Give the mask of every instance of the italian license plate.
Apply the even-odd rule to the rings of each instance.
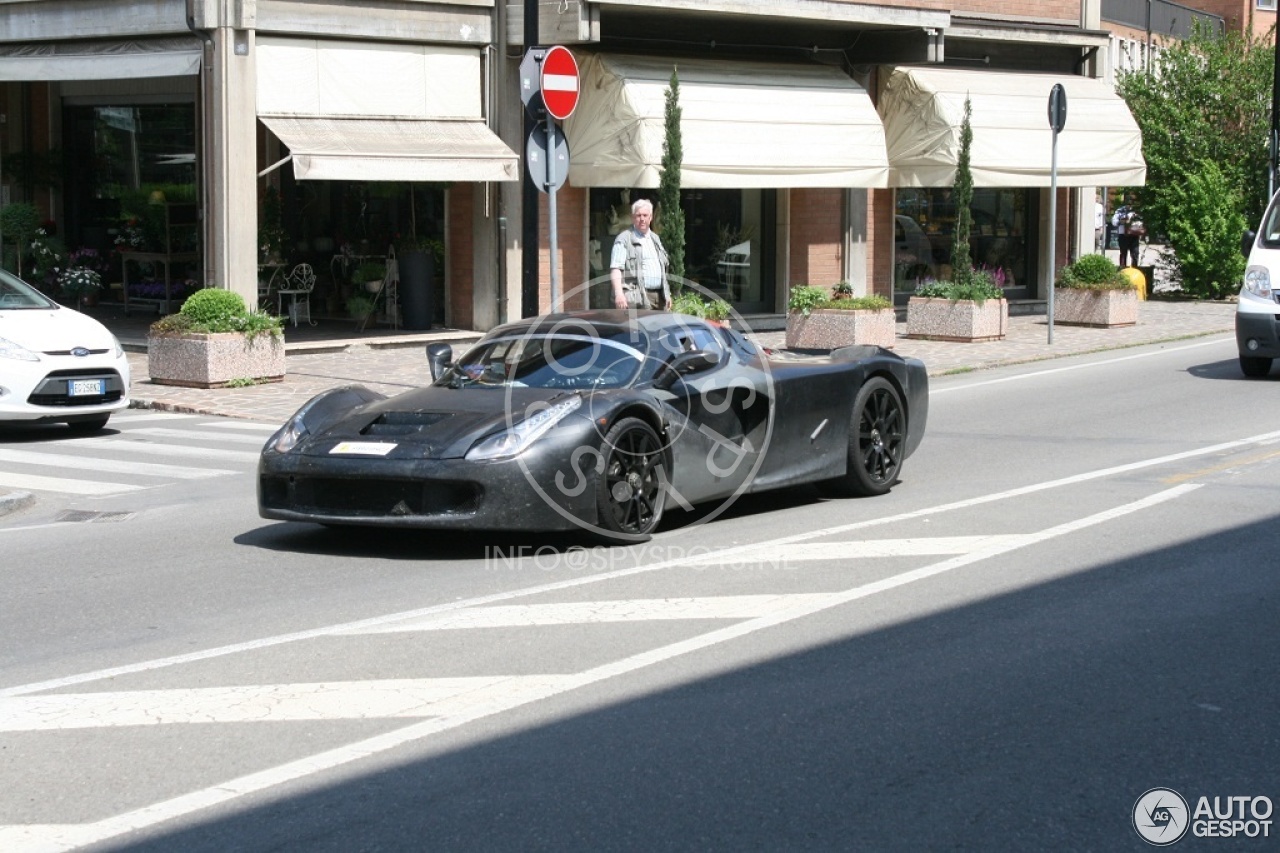
[[[70,380],[68,383],[68,396],[74,397],[81,396],[101,396],[104,392],[104,380],[100,379],[94,379],[90,380]]]

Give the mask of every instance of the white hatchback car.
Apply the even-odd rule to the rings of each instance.
[[[112,412],[127,408],[130,377],[128,360],[117,338],[99,322],[72,309],[62,307],[10,273],[0,270],[0,423],[67,423],[74,431],[93,432],[105,426]]]

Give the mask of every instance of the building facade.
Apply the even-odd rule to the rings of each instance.
[[[971,103],[975,184],[973,258],[999,274],[1012,297],[1041,298],[1056,266],[1092,248],[1094,187],[1142,184],[1141,141],[1131,117],[1107,84],[1112,55],[1098,0],[873,4],[826,0],[564,0],[538,6],[538,42],[570,46],[583,70],[579,108],[563,127],[570,153],[567,181],[556,194],[556,259],[566,308],[597,304],[613,235],[627,224],[630,201],[656,196],[662,145],[663,93],[674,71],[680,78],[689,277],[747,314],[781,312],[791,286],[849,281],[856,292],[907,297],[924,278],[946,276],[954,208],[949,201],[964,101]],[[24,0],[0,3],[0,168],[7,199],[35,202],[69,247],[129,248],[136,235],[152,253],[184,254],[162,223],[174,204],[193,203],[199,211],[198,260],[182,262],[194,283],[231,288],[255,303],[273,252],[313,266],[324,281],[317,296],[337,312],[354,263],[415,244],[439,246],[433,322],[476,330],[551,307],[548,197],[539,194],[540,288],[535,299],[522,290],[525,129],[520,70],[525,38],[521,5],[467,0],[450,3],[281,0]],[[1056,259],[1047,257],[1052,136],[1046,118],[1048,93],[1056,82],[1069,91],[1069,123],[1058,139]]]

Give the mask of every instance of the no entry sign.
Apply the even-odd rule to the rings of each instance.
[[[576,60],[568,49],[561,46],[550,47],[541,62],[540,79],[540,86],[543,103],[548,113],[557,120],[567,119],[575,110],[579,96],[579,70]]]

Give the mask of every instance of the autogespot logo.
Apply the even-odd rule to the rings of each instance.
[[[1155,846],[1168,846],[1178,841],[1186,834],[1189,824],[1189,812],[1186,800],[1177,792],[1167,788],[1153,788],[1144,793],[1134,804],[1132,818],[1133,826],[1143,840]]]
[[[584,394],[583,411],[594,425],[593,436],[565,458],[549,483],[529,468],[522,457],[517,457],[526,479],[547,505],[581,529],[616,540],[644,542],[649,535],[593,524],[571,511],[591,484],[603,482],[613,507],[599,505],[600,513],[613,511],[626,518],[623,527],[656,505],[664,509],[692,509],[670,468],[677,447],[705,449],[700,459],[711,479],[737,483],[731,494],[712,506],[703,506],[697,523],[705,523],[721,515],[746,491],[763,462],[773,429],[772,380],[767,359],[761,359],[763,387],[757,387],[737,376],[722,380],[710,374],[696,391],[688,383],[676,383],[671,392],[686,395],[670,406],[670,413],[704,413],[706,420],[670,418],[663,435],[655,435],[650,446],[633,434],[625,437],[626,447],[610,439],[609,400],[595,397],[593,391],[620,387],[609,377],[620,356],[629,352],[635,376],[655,375],[674,357],[700,344],[695,340],[707,327],[689,316],[689,334],[651,341],[636,327],[630,341],[602,340],[593,326],[571,318],[548,318],[538,321],[522,336],[525,341],[543,348],[542,358],[557,376],[551,385]],[[560,358],[547,344],[556,338],[595,340],[587,360]],[[525,421],[549,406],[545,401],[524,407],[515,404],[515,386],[509,384],[506,390],[506,416],[509,427]],[[585,305],[593,286],[610,287],[608,276],[587,281],[564,295],[560,304]],[[710,304],[720,298],[692,281],[673,279],[687,299],[695,296]],[[733,310],[730,315],[740,328],[748,330],[745,320]],[[722,429],[735,422],[749,426],[740,431]],[[685,431],[695,431],[700,435],[685,437]],[[601,505],[610,503],[601,493]],[[518,349],[527,357],[527,346]]]

